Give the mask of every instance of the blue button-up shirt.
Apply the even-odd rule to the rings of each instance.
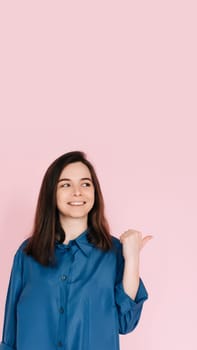
[[[135,328],[139,321],[144,301],[149,297],[141,278],[135,301],[125,293],[122,282],[124,267],[124,258],[122,252],[122,244],[118,238],[112,236],[113,245],[115,249],[105,252],[89,243],[87,239],[88,228],[74,240],[70,240],[67,245],[56,241],[55,246],[56,266],[47,267],[40,264],[31,256],[26,255],[23,250],[28,238],[21,243],[14,256],[7,295],[5,309],[2,341],[0,345],[0,350],[105,350],[119,350],[119,334],[125,334],[130,332]]]

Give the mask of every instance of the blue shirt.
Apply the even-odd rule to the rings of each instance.
[[[0,350],[112,350],[119,350],[119,334],[126,334],[132,331],[138,324],[144,301],[149,297],[141,278],[135,301],[124,291],[122,282],[124,266],[124,259],[122,251],[122,244],[118,238],[112,236],[113,245],[115,249],[105,252],[89,243],[87,239],[88,228],[75,239],[71,240],[66,244],[55,242],[55,255],[57,259],[57,266],[46,267],[37,262],[33,257],[25,254],[22,250],[26,243],[28,238],[21,243],[14,256],[7,294],[5,309],[2,341],[0,345]]]

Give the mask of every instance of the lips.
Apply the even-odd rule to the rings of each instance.
[[[67,203],[70,205],[75,206],[81,206],[85,204],[87,202],[81,201],[72,201]]]

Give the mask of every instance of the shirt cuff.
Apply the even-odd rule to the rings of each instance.
[[[14,348],[9,346],[2,342],[0,344],[0,350],[17,350]]]
[[[134,300],[125,292],[123,287],[123,283],[122,281],[116,285],[115,290],[115,295],[116,303],[119,307],[121,314],[125,314],[126,313],[130,310],[132,309],[135,310],[141,308],[142,305],[147,298],[148,300],[148,293],[145,287],[141,278],[139,278],[139,285],[136,296]]]

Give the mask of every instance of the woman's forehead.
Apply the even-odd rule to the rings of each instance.
[[[71,163],[65,166],[62,171],[60,177],[71,178],[82,178],[87,177],[91,178],[91,174],[88,167],[84,164],[81,162],[74,162],[76,163]]]

